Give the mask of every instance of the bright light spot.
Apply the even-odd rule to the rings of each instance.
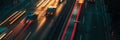
[[[2,38],[7,34],[5,33],[4,33],[0,35],[0,40],[2,40]]]
[[[84,0],[78,0],[78,3],[84,3]]]

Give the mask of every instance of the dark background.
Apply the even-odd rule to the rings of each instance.
[[[108,13],[110,13],[111,20],[111,24],[113,37],[114,40],[120,40],[120,0],[105,0],[105,2],[108,7]]]
[[[108,5],[108,12],[110,13],[111,19],[111,24],[114,32],[115,29],[115,31],[119,31],[120,29],[120,0],[105,0],[106,5]]]

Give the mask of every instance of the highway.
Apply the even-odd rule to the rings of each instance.
[[[74,38],[81,40],[110,40],[111,33],[109,32],[111,32],[110,29],[111,31],[110,24],[110,18],[109,14],[105,12],[106,10],[104,4],[101,2],[105,2],[101,0],[95,0],[95,4],[91,4],[87,2],[89,0],[85,1],[85,2],[82,9],[81,13],[81,17],[79,18],[82,18],[78,20],[80,20],[80,22],[78,26],[80,27],[77,28],[76,37]],[[78,35],[80,36],[77,36]]]
[[[0,40],[110,40],[111,32],[110,34],[111,29],[110,26],[110,22],[109,17],[110,17],[108,13],[106,13],[106,8],[103,0],[97,0],[93,1],[87,0],[24,0],[18,5],[11,7],[9,7],[9,9],[2,8],[4,9],[0,10]],[[5,11],[6,10],[8,11]]]

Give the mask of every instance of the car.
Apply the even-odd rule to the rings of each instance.
[[[46,11],[46,16],[53,16],[55,11],[56,11],[56,6],[49,6],[47,10]]]
[[[37,16],[39,15],[35,14],[30,14],[28,15],[27,15],[24,21],[26,23],[30,22],[28,21],[33,21],[37,20]]]
[[[38,15],[36,14],[29,14],[26,18],[26,20],[36,20]]]

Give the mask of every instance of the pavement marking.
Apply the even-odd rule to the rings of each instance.
[[[36,7],[39,7],[44,1],[45,0],[41,0],[40,3],[38,3]]]
[[[8,20],[10,21],[15,20],[13,19],[20,15],[21,12],[22,14],[22,11],[19,12],[10,19]]]
[[[1,23],[0,22],[0,26],[4,24],[6,22],[13,16],[19,11],[17,11],[15,12],[10,16]]]
[[[2,33],[4,34],[0,35],[0,40],[2,40],[2,39],[6,34],[7,33]]]
[[[26,40],[27,40],[31,33],[32,32],[29,32],[25,39]]]
[[[25,9],[22,13],[11,22],[9,23],[12,24],[19,18],[24,14],[25,14],[26,10]]]

